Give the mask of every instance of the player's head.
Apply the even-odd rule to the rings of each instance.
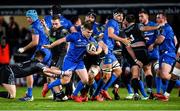
[[[40,61],[38,62],[42,62],[44,58],[46,55],[44,51],[42,50],[37,50],[35,53],[35,60]]]
[[[124,18],[124,14],[123,10],[122,10],[118,8],[114,10],[113,13],[113,18],[119,22],[122,22]]]
[[[131,23],[135,23],[135,16],[133,14],[129,14],[125,17],[124,21],[125,25],[127,25]]]
[[[53,5],[51,8],[50,14],[53,15],[57,15],[61,14],[61,6],[59,5]]]
[[[60,19],[58,15],[54,15],[52,18],[52,22],[51,20],[52,24],[52,26],[55,30],[56,29],[60,28],[61,24],[60,23]]]
[[[29,23],[31,23],[37,20],[38,19],[38,15],[36,10],[29,10],[27,11],[26,12],[26,16]]]
[[[81,18],[79,16],[75,16],[71,18],[71,22],[76,26],[81,26],[82,24]]]
[[[87,22],[94,23],[96,19],[96,14],[92,11],[88,12],[88,13],[85,18],[85,22]]]
[[[145,24],[148,22],[149,16],[147,11],[143,10],[139,11],[139,22]]]
[[[167,21],[167,17],[165,13],[161,11],[162,12],[159,12],[156,16],[156,22],[159,24],[166,23]]]
[[[83,35],[87,38],[88,38],[92,35],[93,31],[93,24],[88,22],[86,22],[82,25],[81,30]]]

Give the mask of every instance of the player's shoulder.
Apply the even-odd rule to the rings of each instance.
[[[157,25],[154,21],[150,21],[149,20],[148,25],[152,26],[156,26]]]
[[[164,26],[164,29],[170,31],[172,31],[172,28],[170,24],[166,23]]]

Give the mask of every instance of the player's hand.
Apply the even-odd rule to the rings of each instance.
[[[43,19],[41,19],[41,24],[44,26],[46,26],[45,20]]]
[[[121,43],[118,41],[116,41],[116,45],[120,47],[121,47]]]
[[[23,53],[25,51],[24,48],[19,48],[18,51],[19,53]]]
[[[98,55],[97,51],[89,51],[88,53],[91,55]]]
[[[148,51],[152,51],[154,48],[154,44],[152,44],[148,47]]]
[[[48,48],[49,49],[53,47],[50,45],[43,45],[42,48]]]
[[[123,38],[121,42],[127,46],[131,43],[131,39],[125,38]]]
[[[147,41],[149,40],[149,37],[147,37],[143,38]]]
[[[136,63],[141,69],[143,67],[143,63],[141,61],[137,60]]]

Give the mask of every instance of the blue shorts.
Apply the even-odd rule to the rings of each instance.
[[[162,63],[165,63],[170,65],[173,66],[176,60],[175,57],[170,56],[167,54],[163,54],[160,56],[159,63],[160,68],[162,65]]]
[[[111,64],[115,61],[117,61],[117,59],[113,53],[107,53],[109,54],[105,55],[104,62],[104,64]]]
[[[51,64],[52,54],[50,50],[45,48],[39,50],[42,50],[45,54],[45,56],[43,60],[43,64],[47,65],[48,66],[52,65]],[[32,56],[32,60],[34,58],[35,54]]]
[[[82,60],[78,62],[72,62],[74,61],[67,59],[65,56],[63,65],[62,70],[64,71],[71,70],[69,71],[74,71],[80,69],[84,69],[85,67],[84,62]]]
[[[155,47],[152,51],[148,51],[148,53],[150,61],[153,60],[159,60],[159,50],[157,46],[156,49]]]

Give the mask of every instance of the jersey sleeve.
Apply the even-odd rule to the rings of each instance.
[[[114,29],[115,29],[116,25],[114,21],[112,20],[110,20],[107,24],[108,28],[111,27]]]
[[[75,33],[68,34],[66,37],[66,41],[68,42],[72,42],[76,40],[79,36],[79,34],[75,32]]]
[[[43,70],[46,66],[42,63],[38,63],[35,65],[38,69]]]
[[[29,29],[31,33],[31,34],[38,35],[39,35],[39,32],[37,28],[34,28],[33,26],[29,28]]]

